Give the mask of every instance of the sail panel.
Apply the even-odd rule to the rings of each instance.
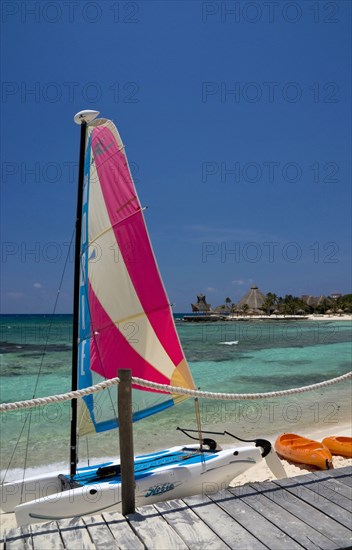
[[[169,376],[167,376],[157,370],[153,370],[153,360],[159,359],[152,356],[149,364],[145,358],[148,354],[146,349],[138,347],[142,340],[138,333],[142,332],[148,336],[148,322],[145,317],[140,319],[138,325],[138,331],[134,333],[135,327],[132,325],[132,332],[128,329],[128,324],[123,324],[120,330],[117,323],[112,323],[108,313],[96,298],[93,291],[90,287],[90,303],[94,304],[92,308],[94,312],[93,317],[94,326],[99,327],[95,332],[95,336],[92,340],[91,345],[91,368],[106,378],[116,377],[118,368],[132,368],[134,376],[137,376],[136,372],[141,373],[144,377],[149,375],[152,368],[153,380],[163,384],[168,384],[173,373],[170,366]],[[159,347],[157,342],[154,342],[158,352]],[[166,359],[162,356],[161,359],[170,360],[166,355]],[[150,352],[154,351],[151,345]]]
[[[96,120],[87,128],[87,140],[82,220],[79,356],[79,387],[85,387],[106,378],[115,377],[119,368],[132,368],[132,375],[163,384],[171,384],[193,389],[195,386],[179,341],[167,295],[163,286],[146,228],[143,213],[132,179],[121,139],[114,125],[107,120]],[[116,387],[84,398],[79,413],[80,433],[110,429],[118,426],[116,410]],[[157,392],[133,389],[134,421],[169,407],[185,398]]]
[[[99,152],[94,163],[111,225],[114,231],[116,240],[115,258],[118,263],[120,255],[127,268],[129,276],[144,312],[149,316],[162,344],[167,350],[174,364],[178,364],[183,358],[183,353],[173,323],[171,329],[166,332],[160,329],[170,316],[170,308],[169,301],[163,286],[154,256],[145,224],[143,214],[129,170],[127,160],[119,138],[114,139],[114,135],[109,128],[100,127],[93,133],[92,150]],[[161,318],[152,314],[158,311],[162,311]]]
[[[170,380],[175,366],[165,349],[160,342],[147,314],[144,310],[130,276],[121,253],[116,257],[114,253],[116,249],[120,252],[115,235],[119,228],[115,228],[115,232],[111,229],[104,231],[95,241],[94,253],[89,253],[90,260],[88,267],[89,283],[94,292],[89,295],[90,313],[95,330],[97,344],[99,334],[107,331],[112,324],[118,328],[121,336],[125,331],[125,340],[129,338],[129,327],[131,327],[133,336],[129,341],[130,345],[147,361],[150,366],[154,365],[157,370],[162,372]],[[116,361],[100,361],[94,355],[91,362],[91,368],[107,378],[116,376]],[[103,218],[105,204],[98,192],[95,192],[95,204],[99,204],[98,215],[99,219]],[[124,358],[121,354],[120,338],[115,341],[118,357]],[[90,213],[89,219],[94,223],[97,212],[93,209]],[[104,321],[100,318],[103,310],[108,316]],[[92,190],[99,186],[91,183]],[[133,225],[130,220],[128,225]]]

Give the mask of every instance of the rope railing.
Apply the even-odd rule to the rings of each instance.
[[[148,388],[165,393],[169,393],[191,397],[221,400],[251,400],[272,398],[303,393],[315,390],[348,380],[352,377],[352,371],[341,376],[318,383],[306,386],[273,392],[253,393],[219,393],[188,389],[150,382],[137,377],[132,377],[132,384]],[[54,403],[63,402],[78,398],[82,398],[93,393],[104,390],[118,384],[120,380],[116,377],[102,382],[87,388],[47,397],[36,398],[29,400],[10,403],[4,403],[0,405],[0,412],[5,412],[42,406]]]
[[[286,390],[281,390],[273,392],[253,393],[225,393],[207,392],[199,390],[192,390],[145,381],[142,379],[135,377],[132,378],[132,382],[141,386],[151,388],[151,389],[193,397],[222,400],[250,400],[271,398],[302,393],[314,390],[344,381],[352,377],[352,371],[350,372],[329,380],[299,388],[295,388]]]

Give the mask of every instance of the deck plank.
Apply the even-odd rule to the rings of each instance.
[[[170,526],[166,521],[152,505],[140,507],[138,512],[127,516],[128,521],[134,531],[142,541],[145,546],[150,550],[164,550],[168,549],[177,550],[185,550],[189,548],[182,539]]]
[[[32,524],[30,527],[32,534],[33,550],[46,550],[49,548],[54,548],[58,550],[65,549],[63,544],[58,530],[58,526],[56,521],[51,521],[44,523],[36,524]]]
[[[325,481],[332,484],[331,485],[337,493],[342,495],[351,501],[352,501],[352,487],[349,486],[340,481],[340,477],[333,477],[327,476],[325,477],[321,476],[317,476],[317,471],[313,474],[320,480]]]
[[[289,478],[273,481],[273,483],[285,489],[292,494],[296,495],[301,499],[317,509],[321,510],[326,516],[331,518],[351,530],[351,514],[347,511],[310,488],[314,485],[314,482],[308,480],[304,481],[306,476],[301,476],[298,478]]]
[[[240,497],[235,497],[231,492],[227,490],[209,497],[220,506],[249,532],[266,546],[272,550],[290,550],[301,549],[302,547],[286,534],[268,521],[259,513],[248,505]]]
[[[308,523],[316,530],[328,538],[335,544],[334,548],[345,548],[351,536],[351,531],[333,519],[325,515],[323,511],[310,505],[309,503],[298,497],[301,495],[295,495],[289,491],[283,490],[275,491],[275,484],[271,483],[266,487],[261,484],[259,490],[263,492],[269,498],[273,499],[283,508],[288,510],[299,518],[303,523]]]
[[[65,549],[69,550],[73,550],[78,548],[81,550],[94,550],[96,547],[90,538],[89,533],[85,524],[82,518],[74,517],[76,518],[66,519],[60,520],[57,522],[60,533]]]
[[[297,529],[298,533],[304,532],[307,537],[319,548],[326,550],[334,550],[345,544],[348,531],[333,520],[325,517],[323,513],[317,510],[295,496],[275,486],[269,482],[264,482],[260,483],[252,483],[251,485],[258,493],[274,503],[279,507],[278,516],[281,518],[282,511],[287,511],[298,520]]]
[[[320,495],[349,512],[351,511],[351,500],[347,494],[348,489],[352,489],[346,485],[342,483],[336,482],[334,478],[325,478],[327,479],[318,480],[314,483],[308,485],[309,489]],[[343,490],[346,488],[346,491]]]
[[[97,516],[86,516],[42,524],[36,524],[9,530],[5,536],[4,550],[28,550],[58,548],[93,550],[109,550],[115,548],[141,550],[196,550],[211,547],[215,549],[274,550],[292,550],[305,548],[309,550],[332,550],[352,548],[352,487],[350,481],[352,467],[335,470],[321,471],[273,482],[252,483],[225,490],[217,494],[201,495],[139,508],[137,513],[124,517],[118,513],[107,513]]]
[[[180,535],[187,546],[193,550],[203,550],[204,547],[216,550],[229,550],[230,547],[205,523],[181,500],[178,499],[173,501],[159,503],[154,505],[155,507],[172,528]]]
[[[98,548],[102,550],[106,549],[107,550],[118,549],[119,547],[104,519],[100,514],[95,516],[82,516],[83,521],[86,526],[90,536],[96,548]]]
[[[262,550],[266,548],[263,544],[250,533],[240,524],[233,520],[231,516],[221,508],[214,503],[210,498],[205,495],[189,497],[182,499],[225,543],[232,548],[240,548],[243,550]]]
[[[289,511],[282,507],[273,500],[268,499],[261,491],[257,491],[254,484],[247,485],[247,494],[242,494],[241,498],[269,521],[286,533],[298,543],[308,550],[314,550],[321,549],[323,542],[325,548],[331,548],[331,542],[321,535],[308,525],[304,523]],[[235,495],[237,491],[230,490]]]
[[[347,476],[345,477],[344,477],[340,480],[342,484],[343,483],[347,485],[347,486],[352,487],[352,477]]]
[[[6,534],[6,540],[3,547],[8,550],[33,550],[32,534],[29,526],[23,526],[8,530]]]
[[[343,468],[344,472],[339,472],[339,469],[335,470],[331,472],[332,477],[337,478],[340,482],[352,487],[352,467],[345,467],[347,468]]]
[[[123,515],[115,511],[114,513],[107,512],[102,515],[110,530],[118,545],[121,550],[131,550],[133,547],[133,550],[144,550],[144,545],[134,532],[131,527]]]

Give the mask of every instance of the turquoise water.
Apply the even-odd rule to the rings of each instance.
[[[267,392],[313,384],[345,373],[351,369],[351,322],[313,321],[288,322],[272,321],[237,321],[207,324],[175,323],[197,386],[206,391],[237,393]],[[71,315],[57,315],[52,319],[48,316],[5,316],[1,317],[1,375],[0,402],[10,402],[64,392],[70,389],[71,335]],[[204,400],[200,402],[201,417],[204,429],[219,431],[226,429],[244,438],[248,436],[259,437],[283,431],[298,431],[309,426],[331,425],[332,433],[337,433],[339,424],[351,418],[351,384],[346,382],[321,390],[290,397],[266,400],[229,402]],[[31,467],[47,463],[66,463],[68,458],[70,404],[66,403],[25,411],[1,414],[1,470],[6,469],[17,444],[11,467],[23,467],[28,429],[30,433],[27,462]],[[142,452],[187,442],[185,436],[174,430],[178,426],[195,428],[194,403],[190,400],[134,425],[135,452]],[[80,456],[108,457],[118,453],[118,433],[114,431],[89,438],[89,447],[83,437],[80,445]],[[223,342],[237,342],[229,346]]]

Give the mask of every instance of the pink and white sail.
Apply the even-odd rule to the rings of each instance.
[[[105,378],[116,377],[118,368],[132,368],[132,375],[156,382],[195,389],[194,383],[177,334],[169,301],[161,279],[148,235],[142,210],[131,175],[121,138],[112,122],[104,119],[99,119],[88,125],[82,219],[80,314],[79,371],[79,384],[81,388],[91,381],[92,371]],[[102,419],[101,409],[97,415],[93,399],[90,395],[84,402],[88,409],[81,416],[81,432],[106,430],[117,425],[112,401],[109,406],[111,418]],[[154,392],[147,397],[145,391],[138,391],[142,396],[142,404],[137,406],[135,420],[171,406],[180,398]]]

